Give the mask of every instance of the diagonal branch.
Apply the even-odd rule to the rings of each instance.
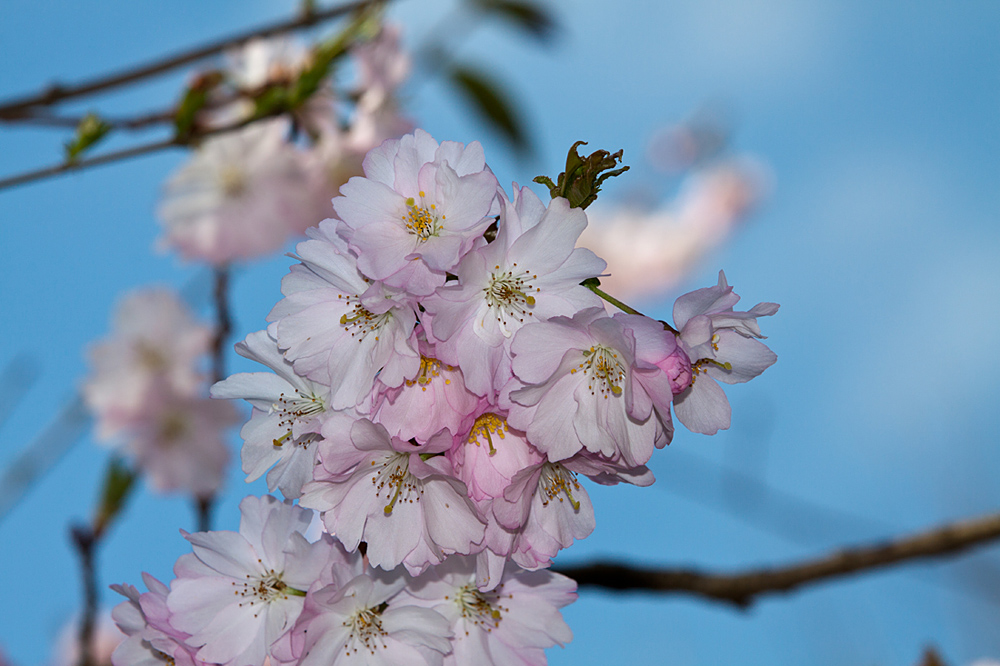
[[[311,26],[340,17],[371,4],[378,0],[362,0],[326,9],[309,11],[296,18],[277,22],[225,38],[142,65],[73,85],[54,84],[41,92],[0,103],[0,118],[14,118],[23,116],[35,107],[52,105],[62,101],[112,89],[157,75],[216,54],[254,39],[267,37]]]
[[[688,594],[747,608],[762,594],[791,591],[797,588],[826,580],[921,558],[951,555],[978,545],[983,545],[1000,538],[1000,513],[983,517],[959,521],[913,535],[872,545],[840,550],[829,555],[784,567],[762,568],[736,574],[713,574],[694,569],[671,569],[638,567],[614,562],[598,562],[586,565],[557,567],[553,570],[575,579],[580,586],[594,586],[617,591],[641,591]]]

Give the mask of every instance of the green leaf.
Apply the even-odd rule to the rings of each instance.
[[[623,151],[620,150],[613,154],[605,150],[599,150],[586,157],[581,157],[577,151],[579,146],[587,144],[583,141],[576,141],[568,152],[565,171],[559,175],[555,184],[548,176],[539,176],[533,179],[537,183],[542,184],[549,188],[551,197],[564,197],[569,201],[571,207],[585,208],[595,201],[601,186],[605,180],[613,176],[617,176],[628,170],[628,166],[615,168],[622,159]]]
[[[554,17],[543,8],[531,2],[524,0],[472,0],[473,7],[485,13],[492,14],[504,19],[543,42],[548,41],[556,32],[558,25]]]
[[[124,506],[126,500],[133,486],[137,476],[121,459],[115,458],[110,462],[104,478],[101,500],[94,528],[95,533],[102,533]]]
[[[194,133],[198,112],[206,105],[210,92],[223,81],[223,73],[216,71],[209,71],[199,76],[186,90],[174,114],[174,125],[177,138],[183,140],[187,139]]]
[[[93,113],[88,113],[82,118],[77,127],[74,137],[65,144],[66,157],[69,162],[75,161],[81,154],[95,145],[113,128]]]
[[[483,73],[466,66],[454,66],[449,73],[449,79],[470,104],[473,110],[484,120],[499,132],[512,146],[516,151],[522,154],[531,152],[531,146],[522,121],[507,94],[498,84]]]

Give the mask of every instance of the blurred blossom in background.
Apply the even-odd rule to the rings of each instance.
[[[1000,277],[1000,114],[1000,7],[987,3],[794,2],[767,0],[671,3],[547,2],[560,25],[547,47],[501,23],[470,23],[454,3],[401,0],[388,9],[415,67],[382,83],[399,94],[352,100],[355,114],[371,113],[356,135],[333,137],[319,149],[340,156],[398,130],[409,119],[439,140],[482,141],[488,162],[503,186],[561,172],[570,144],[623,152],[631,171],[605,183],[583,242],[610,262],[602,286],[662,320],[677,294],[715,283],[720,267],[749,305],[770,300],[783,306],[765,331],[780,360],[754,383],[730,392],[734,426],[712,438],[682,432],[650,465],[658,480],[653,489],[588,487],[596,513],[596,532],[559,557],[569,564],[599,557],[727,571],[790,561],[998,509],[1000,460],[995,421],[1000,365],[1000,309],[993,306]],[[991,665],[1000,655],[1000,551],[991,546],[939,563],[916,563],[763,600],[745,613],[691,599],[585,590],[564,613],[575,640],[547,653],[551,664],[917,664],[929,645],[949,664]],[[0,283],[0,369],[28,357],[40,368],[36,381],[1,387],[10,410],[0,424],[0,470],[8,467],[74,397],[90,372],[85,349],[108,335],[109,320],[124,291],[160,283],[186,290],[201,321],[211,317],[206,277],[176,257],[153,252],[162,231],[155,215],[169,177],[191,158],[176,150],[0,192],[0,247],[7,271]],[[34,91],[53,81],[78,81],[294,14],[297,2],[41,3],[10,0],[0,20],[0,98]],[[0,567],[16,577],[0,622],[0,662],[24,666],[52,661],[56,635],[80,608],[79,577],[66,526],[89,515],[108,456],[89,432],[1,518]],[[187,545],[176,529],[195,529],[189,500],[156,495],[139,489],[99,555],[103,607],[120,602],[107,584],[140,581],[143,570],[163,580]],[[520,110],[535,152],[515,151],[467,110],[448,83],[429,74],[421,46],[441,41],[503,85]],[[292,260],[279,254],[240,264],[233,277],[234,341],[262,327]],[[36,127],[0,127],[0,175],[57,161],[64,136]],[[109,115],[173,104],[191,72],[181,71],[131,91],[94,98]],[[265,478],[247,486],[238,465],[229,466],[214,528],[235,529],[243,495],[266,493]],[[231,352],[230,373],[260,369]],[[255,82],[255,60],[247,55],[246,86]],[[82,116],[91,100],[66,106]],[[336,169],[319,189],[344,178]]]

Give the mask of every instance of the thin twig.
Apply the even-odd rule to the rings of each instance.
[[[174,108],[169,110],[150,112],[131,117],[111,118],[100,116],[100,121],[114,129],[130,131],[144,130],[152,126],[169,124],[174,121],[175,113]],[[26,125],[76,129],[84,118],[84,116],[73,116],[57,115],[44,110],[40,110],[15,117],[0,117],[0,122],[16,123]]]
[[[124,160],[160,151],[169,148],[189,146],[204,138],[235,131],[265,117],[249,119],[225,126],[200,131],[185,139],[176,137],[148,143],[87,158],[78,159],[0,179],[0,190],[20,185],[69,172]]]
[[[216,320],[211,347],[213,383],[221,381],[226,377],[225,359],[227,343],[232,332],[232,322],[228,295],[230,274],[228,265],[215,266],[213,296]],[[211,517],[214,497],[196,497],[196,511],[198,518],[198,531],[207,531],[211,529]]]
[[[18,117],[33,107],[48,106],[61,101],[111,89],[151,77],[216,54],[256,38],[264,38],[312,26],[344,15],[372,4],[374,0],[365,0],[327,9],[309,11],[296,18],[277,22],[222,39],[142,65],[73,85],[53,84],[43,91],[0,103],[0,117]]]
[[[95,555],[97,539],[92,529],[88,526],[78,526],[71,527],[71,538],[80,558],[81,574],[83,584],[84,600],[84,606],[78,633],[79,651],[78,666],[93,666],[94,662],[93,653],[93,640],[97,609],[98,587],[95,560]]]
[[[826,556],[785,567],[763,568],[736,574],[712,574],[693,569],[671,569],[638,567],[614,562],[601,562],[575,567],[560,567],[555,570],[574,579],[582,586],[595,586],[617,591],[642,591],[689,594],[727,603],[740,608],[748,607],[762,594],[787,592],[802,586],[915,559],[950,555],[1000,538],[1000,513],[984,517],[960,521],[911,536],[867,546],[841,550]]]

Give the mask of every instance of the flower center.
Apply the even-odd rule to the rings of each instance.
[[[496,452],[493,443],[492,434],[496,434],[501,439],[505,438],[504,433],[507,427],[505,420],[494,414],[490,413],[485,413],[478,417],[474,423],[467,440],[469,444],[481,445],[480,438],[485,438],[489,446],[489,455],[493,456]]]
[[[556,500],[563,502],[563,494],[576,512],[580,509],[580,502],[573,497],[573,492],[581,489],[574,473],[557,464],[544,462],[539,483],[539,489],[542,494],[542,501],[543,507],[548,505],[551,501]]]
[[[410,234],[417,236],[418,240],[422,242],[433,236],[439,236],[443,228],[442,222],[446,219],[446,215],[438,215],[435,204],[430,204],[430,206],[418,205],[412,196],[406,200],[407,213],[401,217],[405,227]],[[426,196],[424,191],[420,191],[418,196],[422,199]]]
[[[387,646],[384,639],[388,634],[383,628],[380,607],[373,607],[357,610],[343,622],[343,626],[350,628],[350,634],[345,645],[345,655],[350,655],[352,651],[356,654],[362,646],[366,650],[373,655],[379,647],[386,650]]]
[[[262,575],[256,575],[246,574],[246,579],[241,585],[233,580],[234,594],[243,598],[238,604],[239,608],[247,605],[251,607],[260,604],[269,604],[276,600],[287,599],[291,596],[304,596],[304,592],[290,587],[283,582],[280,573],[271,569]],[[255,618],[260,613],[256,611]]]
[[[456,367],[441,363],[439,360],[421,355],[420,367],[417,375],[411,380],[405,380],[405,385],[408,387],[415,385],[419,385],[422,391],[426,391],[428,386],[434,378],[439,377],[442,368],[448,371],[453,371],[457,369]],[[445,378],[444,381],[447,386],[451,383],[450,379]]]
[[[588,376],[588,387],[592,395],[600,393],[607,399],[609,393],[617,397],[622,394],[622,389],[619,385],[625,377],[625,369],[618,357],[617,352],[602,345],[598,345],[583,351],[584,361],[569,371],[574,374],[580,369]]]
[[[509,337],[513,333],[507,329],[507,317],[515,319],[520,323],[524,323],[524,315],[533,316],[530,310],[535,304],[535,298],[532,294],[541,290],[532,286],[530,280],[538,278],[537,274],[531,274],[526,270],[518,270],[515,262],[510,269],[503,271],[498,264],[492,273],[488,286],[484,288],[486,302],[496,317],[505,336]]]
[[[282,417],[278,423],[279,427],[287,428],[287,432],[282,437],[273,439],[273,445],[280,448],[292,435],[292,428],[297,421],[305,420],[314,415],[324,412],[326,407],[322,399],[311,393],[307,394],[297,389],[292,396],[288,396],[284,393],[280,394],[277,402],[273,403],[270,410],[270,414],[279,413]],[[312,432],[298,438],[295,443],[307,446],[317,439]]]
[[[389,503],[383,509],[385,516],[390,516],[397,501],[412,503],[419,500],[420,496],[423,492],[423,488],[418,479],[408,472],[409,455],[404,453],[393,453],[386,456],[381,467],[372,479],[372,483],[376,490],[376,497],[380,497],[384,490]],[[372,465],[377,464],[373,460]]]
[[[168,411],[161,419],[159,423],[159,434],[162,440],[162,445],[169,446],[186,437],[189,431],[189,423],[183,411]]]
[[[510,610],[498,604],[499,596],[496,592],[484,593],[477,589],[474,583],[469,583],[457,590],[454,600],[458,607],[463,618],[489,631],[498,627],[502,618],[502,613]]]
[[[352,309],[349,313],[345,313],[340,319],[340,323],[351,337],[356,337],[359,343],[370,333],[375,332],[375,342],[379,340],[377,333],[393,316],[390,311],[377,315],[368,310],[357,301],[351,304],[351,300],[359,298],[355,297],[346,297],[348,304]],[[342,297],[338,293],[338,298]]]
[[[246,189],[246,176],[243,170],[239,166],[232,164],[228,164],[223,166],[218,175],[218,184],[224,195],[229,198],[235,198],[241,195]]]

